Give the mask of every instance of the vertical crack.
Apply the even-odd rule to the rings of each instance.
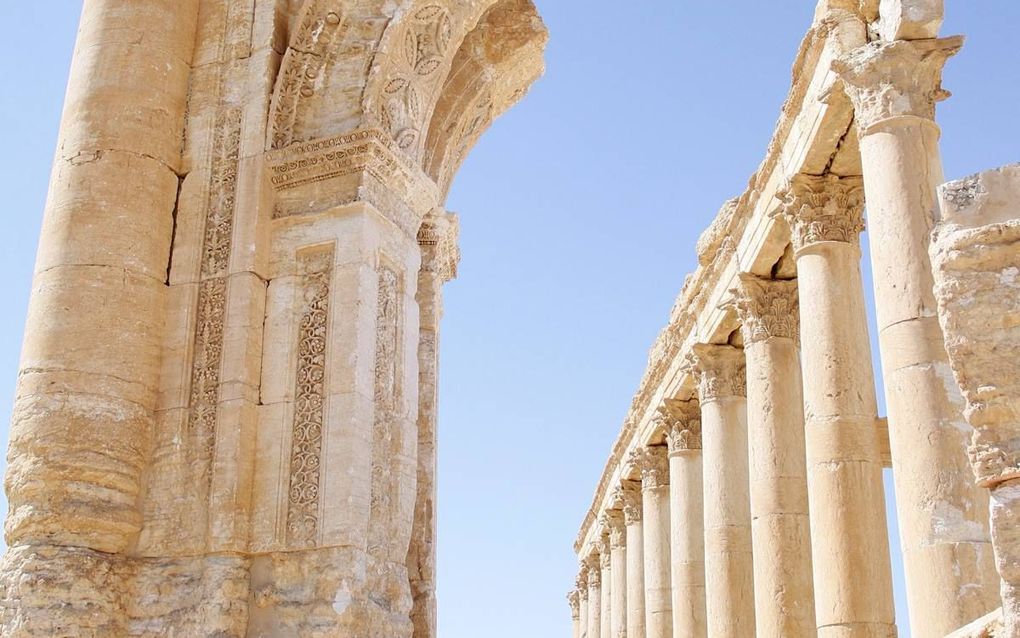
[[[181,196],[183,185],[186,175],[178,176],[178,186],[172,214],[171,243],[169,249],[168,264],[167,264],[165,284],[169,287],[171,276],[175,249],[177,241],[178,223],[178,217],[180,208]]]

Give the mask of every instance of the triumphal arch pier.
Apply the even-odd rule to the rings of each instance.
[[[0,567],[0,634],[6,637],[242,636],[435,637],[435,436],[438,345],[443,283],[455,276],[458,260],[457,217],[443,209],[448,187],[466,154],[495,118],[519,100],[542,72],[547,31],[530,0],[85,0],[42,232],[14,412],[6,486],[11,508],[6,524],[7,552]]]
[[[650,352],[649,363],[574,545],[579,564],[576,586],[568,593],[576,638],[731,638],[766,637],[889,638],[896,636],[889,540],[902,548],[913,637],[1020,637],[1020,278],[1020,164],[943,185],[936,104],[950,96],[941,86],[942,68],[964,45],[962,36],[941,37],[942,0],[821,0],[794,64],[792,86],[765,158],[742,195],[725,203],[698,243],[698,269],[688,276],[666,326]],[[870,239],[879,348],[888,416],[878,413],[861,266],[865,210]],[[900,537],[888,539],[883,469],[893,469]]]

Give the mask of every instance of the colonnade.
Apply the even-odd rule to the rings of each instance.
[[[871,250],[890,436],[913,635],[933,638],[945,635],[993,610],[999,604],[987,522],[987,502],[968,467],[958,388],[952,382],[935,307],[932,270],[927,254],[937,187],[942,178],[934,104],[941,98],[941,66],[961,46],[958,38],[872,42],[839,58],[832,67],[855,112],[851,133],[860,143],[860,174],[792,173],[777,190],[767,215],[787,237],[788,249],[771,269],[737,268],[721,307],[736,328],[709,336],[691,329],[678,355],[685,363],[671,393],[659,392],[621,467],[606,469],[616,493],[602,501],[587,538],[609,535],[609,544],[580,543],[582,565],[604,567],[587,570],[570,596],[576,638],[892,637],[897,636],[883,478],[885,435],[879,419],[861,263],[865,202],[871,227]],[[584,594],[607,602],[584,609]]]

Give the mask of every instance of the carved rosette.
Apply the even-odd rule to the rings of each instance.
[[[417,238],[422,254],[421,272],[434,274],[444,283],[456,278],[461,254],[459,246],[459,221],[456,215],[445,211],[437,210],[428,214],[423,221],[418,233]]]
[[[960,50],[963,44],[963,37],[950,37],[945,39],[884,42],[872,42],[851,52],[833,63],[833,67],[843,81],[844,88],[854,106],[857,125],[861,136],[867,135],[875,126],[896,118],[910,117],[934,122],[936,104],[950,95],[942,87],[942,73],[946,61]]]
[[[624,513],[620,510],[608,510],[600,518],[601,523],[608,531],[610,550],[621,549],[626,546],[626,529]]]
[[[427,108],[428,100],[441,73],[436,73],[447,61],[447,52],[453,39],[453,22],[449,10],[440,3],[429,3],[414,10],[406,25],[402,40],[392,58],[393,68],[383,88],[382,100],[377,115],[384,129],[389,132],[402,150],[411,152],[417,149],[422,140],[422,131],[428,116]]]
[[[567,600],[570,607],[572,620],[576,621],[580,619],[580,614],[581,592],[576,589],[571,591],[567,595]]]
[[[614,493],[614,498],[619,498],[622,502],[622,510],[624,517],[624,521],[627,526],[638,524],[642,522],[642,505],[641,486],[640,482],[636,481],[625,480],[616,489]]]
[[[696,401],[667,400],[662,409],[669,415],[669,423],[665,433],[670,457],[702,449],[702,432],[700,403]]]
[[[798,283],[794,280],[770,280],[743,273],[739,276],[739,285],[730,292],[734,298],[734,306],[741,320],[744,342],[748,345],[776,338],[791,339],[798,343],[800,338]]]
[[[646,490],[669,486],[669,468],[668,455],[666,446],[657,445],[642,447],[641,462],[642,489]]]
[[[746,378],[745,355],[742,349],[727,345],[695,344],[692,351],[688,356],[688,362],[696,379],[701,403],[705,403],[729,397],[746,397]]]
[[[330,282],[334,252],[331,248],[300,255],[299,262],[303,275],[302,289],[304,306],[299,324],[298,353],[290,464],[290,475],[287,520],[287,544],[293,548],[314,546],[318,538],[322,444],[323,440],[326,370],[328,339]]]
[[[790,227],[795,252],[799,253],[805,249],[822,242],[838,242],[856,245],[865,227],[863,218],[864,200],[863,181],[861,177],[838,177],[834,175],[816,176],[800,174],[793,177],[786,187],[779,195],[784,205],[775,215],[783,217]]]

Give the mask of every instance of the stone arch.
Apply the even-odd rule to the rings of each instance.
[[[519,100],[543,70],[542,51],[547,40],[547,34],[531,0],[500,0],[483,15],[475,29],[469,33],[455,57],[437,102],[428,131],[423,159],[423,168],[445,197],[454,176],[470,149],[495,119]]]
[[[378,0],[305,0],[291,21],[288,45],[273,89],[266,148],[281,149],[292,144],[361,129],[380,129],[413,163],[421,165],[434,180],[447,182],[465,154],[493,119],[512,105],[543,70],[542,51],[548,35],[531,0],[405,0],[398,6]],[[444,132],[455,135],[456,141],[441,139]],[[430,132],[438,125],[442,132]]]

